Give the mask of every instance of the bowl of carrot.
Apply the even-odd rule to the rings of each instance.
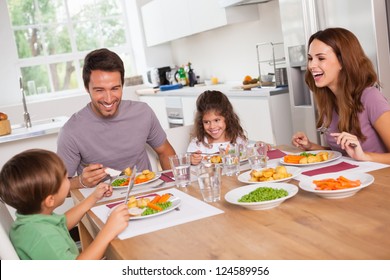
[[[306,178],[300,181],[299,186],[301,189],[306,191],[311,192],[321,197],[329,199],[337,199],[351,197],[364,188],[370,185],[374,182],[374,178],[372,175],[365,173],[346,173],[342,175],[339,173],[327,173]]]

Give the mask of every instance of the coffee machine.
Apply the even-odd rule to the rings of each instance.
[[[170,73],[171,71],[171,67],[167,66],[165,67],[156,68],[152,68],[148,71],[147,72],[147,78],[149,83],[155,88],[157,88],[161,86],[162,85],[168,85],[171,83],[170,82],[167,78],[167,73]]]

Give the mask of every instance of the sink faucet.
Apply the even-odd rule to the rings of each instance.
[[[22,78],[21,76],[19,80],[20,82],[20,88],[22,96],[23,105],[24,109],[24,122],[26,127],[28,128],[32,126],[30,116],[28,112],[27,107],[26,100],[23,87]]]

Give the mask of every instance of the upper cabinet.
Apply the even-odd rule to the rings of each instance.
[[[223,8],[218,4],[218,0],[154,0],[144,5],[141,9],[145,35],[147,46],[152,46],[194,34],[226,25],[246,21],[255,20],[259,18],[258,9],[253,6],[242,6]]]

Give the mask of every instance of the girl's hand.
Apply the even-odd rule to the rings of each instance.
[[[94,197],[98,200],[102,199],[104,197],[108,197],[112,195],[113,191],[112,186],[110,186],[106,183],[99,183],[96,188],[94,192],[93,193]]]
[[[201,160],[202,162],[203,156],[204,155],[202,155],[200,150],[197,151],[191,154],[191,163],[192,165],[196,165],[200,164]]]
[[[331,133],[330,135],[334,137],[335,137],[337,145],[338,143],[342,149],[345,150],[350,157],[356,160],[362,161],[366,161],[369,160],[368,155],[364,152],[358,139],[355,135],[345,132],[341,132],[343,133]]]
[[[312,144],[309,140],[305,133],[301,132],[296,132],[292,137],[292,144],[293,146],[303,150],[310,150],[311,146],[312,148]]]
[[[268,151],[272,150],[272,145],[262,141],[259,141],[254,145],[259,146],[264,146],[264,144],[267,148],[267,152]]]

